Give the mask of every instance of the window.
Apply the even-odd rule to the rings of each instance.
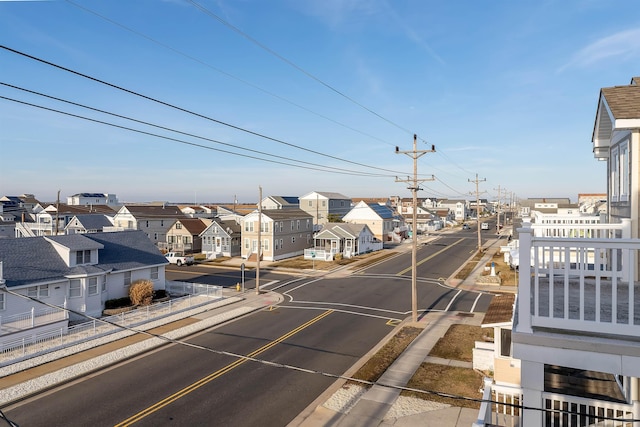
[[[247,238],[245,238],[244,241],[244,248],[248,250],[250,247],[250,240]]]
[[[617,148],[612,150],[611,154],[610,175],[611,197],[611,201],[618,201],[619,189],[619,165],[618,152]]]
[[[263,250],[268,251],[269,249],[269,241],[268,239],[264,239],[263,242]]]
[[[280,248],[279,241],[280,240],[276,239],[274,241],[274,250],[276,250],[276,251]]]
[[[292,236],[291,239],[291,243],[294,244],[295,242],[295,236]]]
[[[322,203],[322,207],[326,207],[326,200],[323,200]]]
[[[38,286],[34,286],[27,288],[27,295],[30,297],[35,298],[48,297],[49,295],[49,286],[47,285],[42,285]]]
[[[69,297],[72,298],[82,297],[82,292],[81,281],[78,279],[71,279],[69,285]]]
[[[261,223],[261,227],[260,228],[261,232],[268,232],[269,230],[268,223],[264,222],[266,223]]]
[[[6,306],[5,305],[5,296],[4,292],[0,292],[0,310],[5,310]]]
[[[126,271],[125,273],[124,271],[124,286],[126,287],[130,286],[131,282],[131,273],[130,271]]]
[[[500,356],[511,357],[511,353],[512,349],[511,342],[512,331],[509,329],[504,329],[500,328]]]
[[[157,241],[158,239],[158,233],[156,233],[158,232],[154,233],[154,240]]]
[[[249,221],[248,221],[246,222],[245,223],[245,231],[252,232],[254,231],[254,223]]]
[[[76,265],[87,264],[91,262],[91,251],[89,250],[80,250],[76,252]]]
[[[88,295],[94,295],[98,294],[98,278],[96,277],[90,277],[88,280]]]
[[[619,166],[620,172],[620,201],[628,201],[629,191],[629,178],[628,153],[628,146],[626,142],[620,146],[620,152]]]
[[[158,267],[153,267],[151,268],[150,279],[152,280],[156,280],[159,278],[159,274]]]
[[[283,221],[280,221],[279,226],[279,231],[282,232],[283,230]]]
[[[101,287],[101,292],[106,292],[106,277],[102,276],[100,277]]]
[[[182,229],[182,224],[180,222],[176,222],[175,227],[177,229]]]
[[[146,221],[146,226],[148,229],[149,225],[149,221]]]
[[[311,207],[313,206],[312,200],[309,200],[308,202],[308,206]]]
[[[187,245],[188,244],[190,243],[190,236],[183,236],[183,244]]]
[[[297,220],[296,223],[297,230],[301,229],[300,228],[300,220]]]
[[[294,229],[294,222],[292,219],[291,224],[291,231],[295,230]]]

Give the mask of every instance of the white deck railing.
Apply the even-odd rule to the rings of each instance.
[[[57,322],[68,319],[68,312],[62,307],[58,309],[52,308],[47,308],[36,310],[34,306],[30,311],[7,316],[0,316],[0,335],[8,334],[32,328],[39,326]]]
[[[630,239],[630,221],[624,221],[620,224],[533,226],[527,222],[519,232],[519,271],[518,328],[521,332],[532,333],[532,327],[544,327],[565,330],[621,335],[640,336],[640,291],[636,289],[638,254],[640,250],[640,239]],[[583,237],[543,237],[549,235],[563,236],[577,233]]]
[[[544,412],[544,426],[549,427],[576,426],[600,426],[623,427],[634,425],[630,420],[635,419],[633,418],[634,408],[632,404],[619,403],[600,400],[588,399],[577,397],[544,392],[542,396]]]

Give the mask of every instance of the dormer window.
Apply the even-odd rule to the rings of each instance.
[[[91,263],[91,251],[89,250],[80,250],[76,252],[76,265],[88,264]]]

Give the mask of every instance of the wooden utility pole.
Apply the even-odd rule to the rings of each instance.
[[[256,275],[256,294],[260,295],[260,265],[262,250],[261,234],[262,222],[262,209],[261,205],[262,197],[262,189],[259,185],[259,192],[258,215],[258,237],[257,252]]]
[[[500,184],[497,189],[498,193],[498,203],[497,218],[497,222],[496,231],[499,232],[500,230],[500,216],[502,209],[502,196]],[[502,190],[505,191],[503,188]]]
[[[475,182],[476,186],[476,204],[478,217],[477,220],[477,225],[478,251],[482,253],[482,248],[481,233],[479,215],[479,182],[486,181],[486,177],[480,180],[477,173],[476,176],[475,180],[467,180],[470,182]]]
[[[414,134],[413,147],[413,151],[400,151],[398,146],[396,146],[396,154],[405,154],[413,159],[413,178],[408,178],[405,180],[401,180],[396,177],[396,182],[403,182],[412,184],[409,188],[412,192],[413,201],[412,216],[412,321],[417,323],[417,191],[420,190],[419,183],[426,181],[431,181],[435,179],[433,176],[429,179],[418,180],[417,173],[417,159],[426,153],[435,152],[435,147],[433,144],[430,150],[417,150],[417,135]]]

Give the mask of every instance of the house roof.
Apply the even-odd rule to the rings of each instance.
[[[515,300],[515,294],[511,293],[506,293],[494,296],[488,308],[483,320],[482,325],[483,327],[487,327],[502,324],[507,324],[512,321],[513,311]]]
[[[24,286],[63,280],[70,276],[81,274],[89,274],[107,271],[129,270],[168,263],[165,258],[143,231],[125,231],[124,232],[104,233],[42,237],[30,237],[10,239],[0,239],[0,259],[3,263],[3,274],[7,287]],[[99,254],[99,264],[73,267],[68,267],[53,245],[60,245],[75,250],[93,249],[98,248]]]
[[[365,224],[345,223],[328,223],[323,226],[321,231],[315,236],[315,239],[347,238],[356,238],[362,233],[363,229],[368,228]]]
[[[113,225],[113,224],[109,217],[103,214],[80,214],[74,216],[78,221],[85,229],[90,230],[98,229],[100,230],[105,227],[109,227]]]
[[[299,198],[295,196],[270,196],[271,199],[280,204],[285,205],[293,205],[298,206],[299,204]]]
[[[616,120],[621,119],[636,119],[640,118],[640,85],[628,85],[626,86],[618,86],[601,89],[601,94],[605,99],[608,106]]]
[[[172,218],[177,219],[188,218],[180,209],[178,206],[170,205],[133,205],[127,204],[122,207],[137,218]]]
[[[327,192],[313,191],[299,198],[302,199],[307,199],[314,195],[328,199],[333,200],[351,200],[348,197],[336,192]]]
[[[207,227],[209,223],[206,223],[200,219],[196,218],[189,218],[185,219],[180,219],[178,220],[189,233],[193,235],[198,235],[204,231]]]
[[[298,208],[289,208],[287,209],[263,209],[261,213],[265,216],[275,221],[279,220],[302,219],[313,218],[313,216],[306,212]],[[258,214],[258,210],[254,210],[250,215]]]
[[[113,208],[107,205],[70,205],[62,203],[56,204],[50,204],[44,210],[53,215],[57,212],[59,214],[72,214],[95,213],[99,213],[113,215],[117,212]]]

